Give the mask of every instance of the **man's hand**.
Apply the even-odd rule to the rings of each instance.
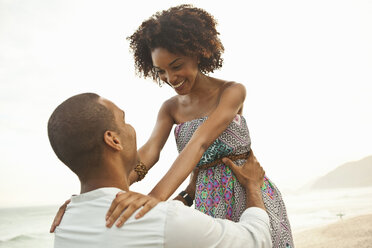
[[[137,219],[143,216],[160,202],[160,200],[151,196],[143,195],[139,193],[129,191],[127,192],[119,192],[116,196],[111,205],[106,215],[106,227],[112,227],[116,220],[116,227],[121,227],[129,218],[136,210],[143,206],[143,207],[140,211],[135,217]]]
[[[243,166],[238,166],[234,164],[231,160],[227,158],[223,158],[222,161],[227,165],[228,165],[235,175],[240,183],[241,184],[245,187],[252,186],[256,185],[257,187],[258,188],[262,186],[265,173],[265,172],[251,150],[251,151],[246,162]]]
[[[246,191],[246,207],[257,207],[261,208],[265,210],[265,208],[262,197],[261,189],[260,189],[263,183],[265,172],[257,160],[252,151],[251,151],[248,158],[246,162],[243,166],[238,166],[233,163],[230,159],[223,158],[223,162],[230,167],[233,172],[238,180],[245,189]]]
[[[54,219],[50,229],[50,233],[53,233],[58,225],[59,225],[61,221],[66,210],[67,206],[70,202],[71,201],[70,199],[66,201],[65,202],[59,209]]]

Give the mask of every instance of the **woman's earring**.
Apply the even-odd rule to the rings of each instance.
[[[156,81],[160,88],[161,86],[162,88],[162,85],[160,77],[157,75],[156,76]]]
[[[160,78],[158,74],[158,72],[154,71],[155,75],[155,82],[160,86],[158,87],[162,87],[163,83],[162,83]]]

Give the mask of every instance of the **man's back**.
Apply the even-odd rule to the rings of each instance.
[[[151,247],[164,247],[164,228],[167,208],[167,204],[163,202],[159,203],[155,208],[143,217],[137,220],[132,217],[128,220],[122,228],[118,228],[114,226],[108,229],[105,225],[105,216],[110,205],[115,196],[120,190],[116,188],[102,188],[77,196],[73,197],[67,208],[62,221],[56,230],[55,235],[55,248],[72,248],[77,247],[81,248],[88,247],[142,247],[146,246]]]
[[[129,218],[121,228],[113,227],[107,229],[105,217],[112,201],[121,189],[115,188],[101,188],[71,198],[71,202],[68,206],[61,222],[55,232],[55,248],[80,248],[103,247],[107,248],[132,247],[204,247],[252,247],[256,248],[271,247],[271,240],[269,230],[269,219],[265,211],[261,208],[253,207],[245,210],[238,224],[228,220],[215,219],[196,210],[185,206],[178,201],[161,202],[143,217],[139,219]]]

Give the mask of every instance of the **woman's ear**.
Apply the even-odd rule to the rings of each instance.
[[[119,139],[117,134],[113,131],[106,131],[104,134],[104,140],[105,144],[106,144],[115,150],[117,150],[118,151],[123,149],[120,139]]]

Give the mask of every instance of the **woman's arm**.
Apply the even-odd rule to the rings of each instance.
[[[188,143],[172,165],[168,172],[165,175],[149,194],[161,200],[167,200],[187,177],[195,167],[204,153],[208,148],[229,125],[235,116],[239,111],[242,108],[246,93],[243,84],[230,83],[222,92],[217,108],[210,114],[207,120],[197,129]]]
[[[156,123],[151,135],[147,142],[138,150],[140,160],[144,163],[148,170],[152,168],[152,167],[159,159],[160,153],[166,142],[168,138],[172,128],[174,121],[170,113],[171,104],[173,99],[171,99],[162,104],[158,114]],[[137,173],[133,170],[129,177],[130,184],[131,184],[137,181],[138,177]]]
[[[196,184],[199,171],[198,167],[197,169],[196,167],[191,174],[190,177],[190,181],[188,185],[185,189],[184,191],[190,196],[193,201],[194,201],[195,197],[196,188]],[[190,206],[188,203],[182,196],[178,195],[172,200],[177,200],[181,201],[184,205],[189,206]]]

